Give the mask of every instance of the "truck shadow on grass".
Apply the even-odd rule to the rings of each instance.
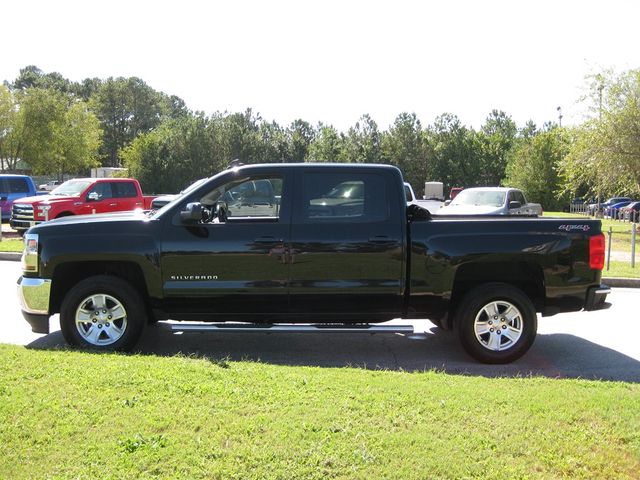
[[[135,352],[140,354],[165,356],[186,355],[205,359],[217,364],[226,361],[253,361],[278,365],[335,368],[347,367],[382,370],[415,372],[435,370],[451,374],[492,377],[515,377],[542,376],[550,378],[577,378],[640,383],[640,362],[621,353],[569,334],[538,334],[535,344],[524,357],[513,363],[505,365],[483,365],[470,358],[462,349],[455,335],[435,328],[411,337],[395,334],[359,334],[251,333],[224,332],[220,333],[173,332],[168,325],[161,322],[147,329]],[[27,348],[41,349],[65,348],[65,342],[58,331],[30,343]]]

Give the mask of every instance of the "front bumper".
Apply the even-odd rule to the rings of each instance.
[[[585,307],[586,311],[608,308],[609,304],[605,304],[606,297],[611,291],[610,287],[606,285],[602,285],[594,287],[590,287],[587,292]]]
[[[16,220],[12,218],[11,218],[9,223],[11,228],[15,230],[26,230],[42,222],[39,221],[31,220]]]
[[[49,304],[51,289],[51,279],[31,278],[19,277],[17,284],[18,298],[21,305],[23,316],[31,326],[34,333],[49,333]]]

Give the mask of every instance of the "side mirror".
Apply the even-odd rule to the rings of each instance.
[[[100,194],[97,192],[92,192],[87,195],[87,201],[99,201],[101,198]]]
[[[219,223],[226,223],[229,215],[228,211],[228,207],[226,202],[217,202],[214,207],[213,218],[217,218]]]
[[[449,199],[444,202],[444,206],[448,206],[451,202],[451,200]]]
[[[193,202],[186,205],[185,209],[180,212],[180,216],[181,220],[185,223],[196,223],[203,220],[204,210],[203,205],[197,202]]]
[[[517,201],[510,201],[508,206],[509,210],[521,208],[521,202]]]

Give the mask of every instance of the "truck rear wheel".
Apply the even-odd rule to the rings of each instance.
[[[147,320],[146,310],[143,301],[134,287],[118,277],[104,275],[87,278],[73,287],[65,297],[61,307],[60,318],[61,329],[65,340],[70,344],[101,351],[127,351],[133,348],[141,336]]]
[[[530,299],[520,290],[510,285],[502,283],[488,283],[472,289],[463,299],[457,311],[456,324],[458,335],[464,349],[473,357],[483,363],[496,364],[509,363],[523,356],[533,344],[537,329],[537,318],[535,309]]]

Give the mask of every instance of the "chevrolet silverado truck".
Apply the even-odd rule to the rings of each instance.
[[[59,312],[62,334],[69,344],[101,351],[132,350],[148,324],[158,320],[217,322],[250,322],[252,327],[277,323],[364,326],[399,318],[430,319],[444,329],[456,329],[464,350],[481,362],[506,363],[521,357],[535,341],[538,311],[543,315],[601,308],[610,289],[600,283],[604,257],[604,238],[599,220],[538,218],[436,217],[418,206],[406,204],[402,174],[396,167],[381,165],[319,164],[266,164],[237,166],[213,176],[155,212],[67,217],[36,225],[26,233],[18,291],[23,313],[35,332],[48,333],[49,316]]]
[[[67,216],[103,213],[123,211],[144,210],[150,209],[153,197],[144,196],[137,180],[124,178],[80,178],[66,181],[46,195],[21,198],[14,201],[11,214],[10,225],[21,234],[29,228],[44,221]]]

